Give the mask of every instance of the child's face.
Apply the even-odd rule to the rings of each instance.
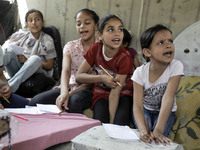
[[[172,61],[174,57],[175,49],[173,42],[172,34],[167,30],[160,30],[162,31],[158,31],[155,35],[149,49],[148,50],[149,56],[150,54],[150,59],[151,61],[155,61],[161,63],[167,63],[167,64],[171,62]]]
[[[44,23],[41,18],[39,14],[36,12],[29,14],[27,18],[27,25],[30,30],[31,31],[33,35],[40,34],[42,27],[44,24]]]
[[[92,17],[88,13],[84,12],[81,12],[77,15],[76,20],[76,26],[77,32],[80,36],[82,39],[83,40],[88,40],[94,37],[95,33],[95,31],[97,28],[97,26],[94,21]]]
[[[105,48],[115,49],[119,49],[122,44],[123,36],[124,35],[123,32],[123,26],[120,20],[119,20],[115,18],[111,19],[110,19],[105,26],[103,30],[103,34],[99,33],[99,38],[104,44]]]

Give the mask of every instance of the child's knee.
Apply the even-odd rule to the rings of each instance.
[[[40,57],[36,55],[33,55],[29,57],[27,61],[31,63],[31,64],[40,65],[42,64],[42,61]]]

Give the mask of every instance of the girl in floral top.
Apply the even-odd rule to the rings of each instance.
[[[81,38],[76,40],[68,42],[65,46],[63,52],[63,65],[61,77],[61,85],[57,88],[51,90],[40,94],[33,97],[29,104],[30,105],[36,105],[36,103],[49,104],[55,104],[55,101],[59,109],[64,109],[61,107],[65,106],[64,107],[68,112],[79,113],[83,113],[83,110],[90,107],[91,106],[92,92],[91,88],[89,87],[92,85],[84,84],[78,84],[75,79],[75,76],[77,71],[84,59],[83,55],[86,53],[90,46],[96,42],[98,41],[95,38],[95,32],[97,29],[97,23],[99,19],[99,18],[95,12],[91,10],[87,9],[81,9],[77,14],[75,18],[76,20],[76,26],[77,32]]]

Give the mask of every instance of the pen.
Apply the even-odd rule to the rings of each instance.
[[[10,114],[13,116],[17,118],[21,118],[20,119],[28,121],[28,119],[24,118],[14,114]]]
[[[147,130],[149,135],[150,135],[150,131],[148,117],[147,119]]]
[[[7,99],[2,95],[2,96],[4,99],[6,101],[10,104],[9,100]]]
[[[59,115],[65,111],[63,110],[58,113]]]
[[[104,68],[100,65],[98,66],[102,67],[100,68],[104,70],[104,72],[112,78],[114,77],[108,72],[107,72],[105,68]],[[122,86],[118,81],[117,83],[118,85],[122,87]]]

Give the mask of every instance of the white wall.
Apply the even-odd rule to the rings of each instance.
[[[67,42],[78,38],[75,27],[75,22],[74,17],[77,11],[83,8],[87,8],[92,9],[101,17],[109,13],[113,13],[120,17],[124,23],[126,28],[132,32],[133,36],[133,40],[131,46],[138,50],[138,52],[140,55],[140,60],[142,60],[141,50],[139,42],[139,39],[142,32],[149,27],[158,23],[161,23],[170,27],[173,32],[174,38],[182,31],[187,27],[200,19],[200,0],[17,0],[19,7],[19,11],[23,10],[22,17],[23,19],[25,13],[28,9],[35,8],[40,10],[43,14],[45,19],[46,25],[53,25],[57,27],[60,32],[63,46]]]

